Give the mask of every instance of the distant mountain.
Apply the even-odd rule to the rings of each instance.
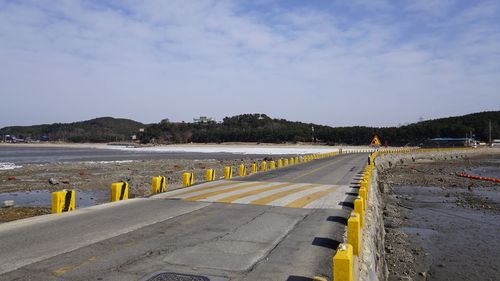
[[[4,135],[7,134],[13,135],[19,138],[30,138],[34,140],[47,136],[49,140],[54,141],[83,142],[106,142],[130,140],[131,135],[137,134],[140,128],[144,128],[147,126],[139,122],[127,119],[114,118],[110,117],[102,117],[85,121],[70,123],[60,123],[26,126],[13,126],[0,129],[0,134]]]
[[[500,139],[500,111],[490,111],[459,116],[429,120],[398,127],[385,127],[381,128],[360,126],[346,127],[335,127],[271,118],[264,114],[244,114],[225,118],[219,123],[211,121],[192,123],[181,122],[177,123],[164,120],[156,124],[147,125],[128,119],[118,119],[107,117],[72,123],[60,123],[45,125],[7,127],[0,130],[1,135],[10,134],[20,138],[28,137],[36,139],[46,136],[51,140],[59,140],[73,142],[106,142],[130,140],[130,135],[136,135],[142,143],[186,143],[190,142],[201,143],[246,142],[280,143],[289,142],[318,142],[332,144],[367,145],[376,133],[384,144],[395,145],[416,145],[430,138],[445,137],[463,137],[472,133],[478,140],[487,141],[489,132],[489,120],[492,125],[492,138]],[[144,132],[139,132],[139,128],[145,128]]]

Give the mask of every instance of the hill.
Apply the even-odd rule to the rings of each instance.
[[[130,136],[137,133],[139,128],[143,128],[147,125],[132,120],[108,117],[103,117],[85,121],[69,123],[60,123],[26,126],[17,126],[7,127],[0,129],[0,135],[10,134],[20,138],[24,138],[39,139],[45,136],[50,140],[56,140],[72,142],[106,142],[130,140]]]
[[[399,127],[387,127],[383,128],[356,126],[352,127],[332,127],[307,123],[289,121],[282,119],[273,119],[264,114],[245,114],[224,118],[222,123],[211,122],[202,124],[186,123],[160,123],[149,126],[141,137],[143,142],[174,143],[196,142],[201,143],[238,142],[266,142],[271,143],[294,142],[322,142],[330,144],[340,144],[363,145],[368,144],[375,134],[379,135],[383,142],[392,145],[417,145],[429,138],[444,137],[463,137],[471,132],[480,140],[488,141],[488,123],[491,119],[493,139],[500,137],[500,111],[476,113],[462,116],[430,120]]]
[[[346,127],[334,127],[272,118],[264,114],[245,114],[224,118],[222,122],[188,123],[183,122],[179,123],[164,121],[154,124],[147,125],[128,119],[117,119],[110,117],[104,117],[80,122],[43,125],[6,127],[0,130],[0,134],[11,134],[22,138],[28,136],[34,139],[44,136],[48,136],[50,140],[60,140],[72,142],[105,142],[130,140],[131,135],[137,134],[142,143],[190,143],[254,142],[273,143],[296,142],[318,142],[332,144],[367,145],[376,133],[384,143],[391,145],[417,145],[430,138],[445,137],[463,137],[467,134],[473,133],[478,140],[487,141],[489,132],[488,123],[492,121],[492,138],[500,138],[500,111],[491,111],[425,121],[398,127],[385,127],[381,128],[360,126]],[[145,128],[144,133],[138,133],[139,128]]]

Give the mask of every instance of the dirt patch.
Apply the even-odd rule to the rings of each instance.
[[[10,208],[0,208],[0,223],[2,223],[16,220],[30,217],[42,215],[51,213],[51,210],[49,208],[37,207],[12,207]]]
[[[497,280],[500,273],[497,267],[500,262],[500,242],[498,238],[500,227],[498,220],[500,213],[500,184],[456,177],[455,172],[473,172],[478,175],[485,171],[489,173],[500,170],[500,154],[472,156],[435,161],[418,160],[396,166],[380,173],[380,183],[389,187],[383,195],[384,206],[383,211],[385,231],[385,254],[389,272],[389,280]]]

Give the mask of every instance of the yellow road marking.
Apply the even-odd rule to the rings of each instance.
[[[262,182],[254,182],[256,183],[252,183],[243,185],[237,187],[214,191],[195,196],[189,197],[182,200],[189,201],[196,201],[201,199],[205,199],[208,197],[214,196],[225,193],[244,189],[265,184],[269,184],[270,183]]]
[[[239,181],[231,181],[229,182],[225,182],[213,185],[209,185],[211,186],[195,189],[193,189],[183,192],[173,195],[168,196],[167,198],[173,198],[188,194],[201,191],[209,190],[214,188],[223,187],[240,183],[243,183]]]
[[[226,203],[231,203],[236,200],[249,196],[259,194],[268,191],[288,186],[295,184],[296,183],[283,183],[281,184],[280,184],[268,187],[252,190],[242,193],[227,197],[218,200],[215,202]]]
[[[295,208],[301,208],[314,201],[326,195],[335,191],[335,189],[333,188],[329,188],[329,189],[316,192],[303,197],[296,200],[286,205],[286,207]]]
[[[260,205],[264,205],[281,198],[294,193],[309,189],[315,187],[320,186],[320,184],[311,184],[304,186],[287,190],[270,195],[250,202],[250,204]]]
[[[72,265],[64,266],[52,271],[52,275],[56,276],[57,277],[61,276],[66,273],[66,272],[71,271],[89,262],[93,262],[97,260],[97,258],[96,256],[92,256],[88,258],[88,259],[76,264]]]

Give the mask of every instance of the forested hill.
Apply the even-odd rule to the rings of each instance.
[[[375,134],[379,135],[384,144],[387,140],[388,145],[416,145],[429,138],[444,137],[463,137],[471,132],[480,140],[488,141],[488,121],[492,122],[492,138],[500,138],[500,111],[493,111],[425,121],[399,127],[388,127],[382,128],[355,126],[351,127],[332,127],[308,123],[296,122],[272,118],[264,114],[246,114],[223,118],[222,122],[195,123],[175,122],[164,121],[156,124],[146,125],[132,120],[107,117],[72,123],[61,123],[46,125],[6,127],[0,130],[1,135],[10,134],[22,138],[29,137],[36,139],[42,136],[48,136],[50,140],[59,140],[73,142],[105,142],[130,140],[130,136],[135,135],[144,143],[186,143],[190,142],[201,143],[246,142],[278,143],[291,142],[309,142],[313,141],[322,143],[335,144],[368,145]],[[144,132],[139,132],[139,128],[145,128]]]
[[[45,136],[50,140],[73,142],[101,142],[124,141],[130,140],[130,136],[137,133],[140,128],[145,128],[146,125],[129,119],[121,119],[109,117],[103,117],[85,121],[70,123],[60,123],[26,126],[17,126],[7,127],[0,129],[0,135],[10,134],[22,139],[26,138],[30,138],[34,140],[39,139]]]
[[[444,137],[465,137],[465,134],[471,132],[476,135],[477,139],[486,141],[488,137],[488,121],[492,122],[493,138],[500,138],[500,111],[469,114],[462,116],[431,120],[399,127],[374,128],[357,126],[353,127],[332,127],[299,122],[293,122],[282,119],[274,119],[262,114],[247,114],[224,118],[222,123],[213,122],[204,124],[180,123],[171,123],[165,122],[149,126],[142,137],[143,142],[148,142],[153,139],[157,142],[164,143],[171,143],[196,142],[200,143],[229,142],[265,142],[270,143],[293,142],[309,142],[313,140],[330,144],[340,144],[367,145],[375,134],[379,135],[383,143],[387,142],[392,145],[418,144],[429,138]]]

